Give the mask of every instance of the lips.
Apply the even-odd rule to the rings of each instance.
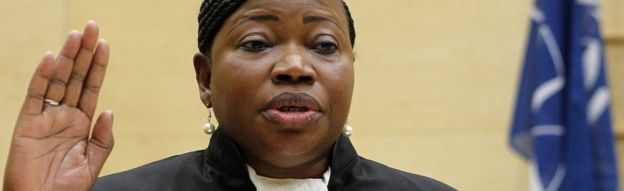
[[[321,110],[320,104],[310,95],[303,93],[288,93],[283,93],[275,97],[268,103],[263,111],[264,116],[271,121],[278,124],[280,127],[288,129],[303,129],[320,116]]]

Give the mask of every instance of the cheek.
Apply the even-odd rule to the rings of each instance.
[[[251,63],[247,63],[236,59],[232,59],[229,61],[221,61],[218,66],[215,66],[211,84],[212,86],[212,96],[214,108],[218,119],[226,123],[229,121],[239,119],[237,120],[244,119],[243,115],[250,112],[240,112],[243,111],[250,111],[257,110],[256,106],[258,101],[256,98],[260,88],[266,81],[267,76],[259,66]]]
[[[336,65],[333,67],[329,67],[325,69],[323,77],[323,82],[326,86],[327,95],[333,104],[332,110],[338,118],[345,118],[348,114],[350,107],[354,84],[354,74],[353,67],[352,63],[349,62]]]

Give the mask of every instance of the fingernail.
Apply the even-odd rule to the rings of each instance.
[[[54,57],[54,55],[52,51],[48,50],[44,53],[43,59],[53,59]]]
[[[68,38],[72,36],[78,35],[82,34],[77,30],[71,30],[68,35]]]
[[[105,39],[100,39],[99,41],[98,39],[98,44],[107,45],[108,45],[108,41]]]
[[[87,22],[87,24],[95,24],[96,23],[95,20],[91,19],[90,18]]]
[[[114,118],[113,111],[110,109],[106,110],[105,113],[107,113],[111,118],[112,120]]]

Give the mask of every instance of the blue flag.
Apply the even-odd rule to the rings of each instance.
[[[512,147],[529,162],[531,169],[531,190],[560,191],[618,191],[617,165],[614,146],[614,139],[610,116],[610,93],[607,83],[603,43],[600,32],[599,17],[597,0],[537,0],[531,14],[531,26],[513,120],[510,139]]]

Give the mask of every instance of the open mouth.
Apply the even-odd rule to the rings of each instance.
[[[285,106],[287,107],[283,107],[279,108],[279,111],[284,112],[305,112],[311,110],[305,107],[289,106]]]
[[[282,93],[271,100],[263,111],[263,114],[271,121],[278,124],[281,127],[291,129],[300,129],[304,128],[313,121],[317,119],[321,112],[320,105],[314,98],[307,94],[303,93]]]

